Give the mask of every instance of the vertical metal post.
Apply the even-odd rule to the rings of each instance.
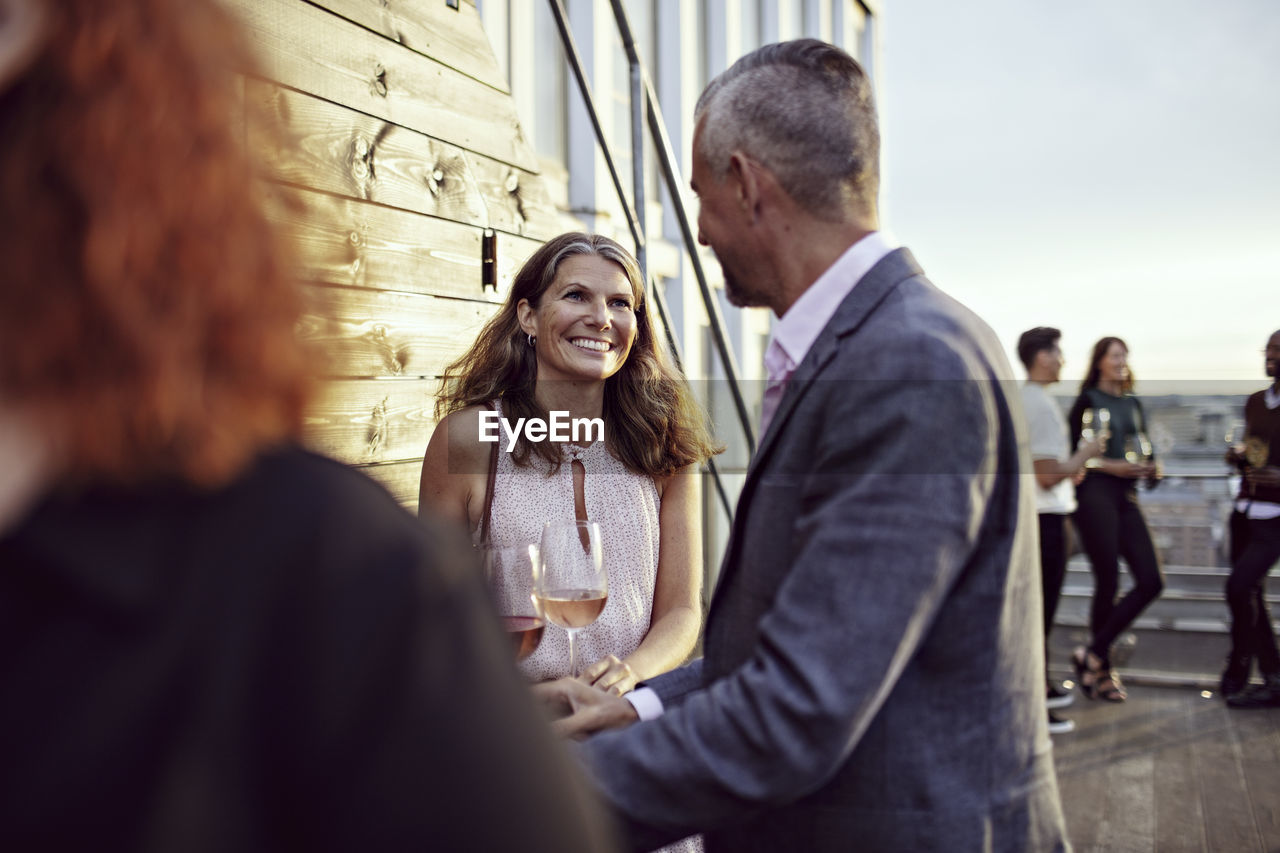
[[[676,161],[660,114],[656,108],[651,84],[646,78],[634,41],[622,0],[610,0],[615,20],[632,68],[632,83],[638,78],[643,92],[643,97],[632,96],[634,136],[634,110],[637,104],[642,108],[652,134],[658,161],[674,205],[682,235],[709,319],[709,328],[727,374],[727,384],[743,430],[749,456],[755,453],[756,442],[752,420],[737,380],[738,370],[720,312],[706,280],[697,251],[697,243],[682,202],[681,189],[675,166]],[[645,193],[642,182],[636,185],[636,203],[641,211]],[[639,217],[643,229],[643,213]]]
[[[621,0],[611,0],[615,20],[628,53],[633,91],[638,79],[642,97],[632,96],[632,134],[636,134],[635,109],[646,118],[661,171],[674,207],[683,240],[708,316],[712,337],[727,375],[728,385],[746,441],[749,455],[756,449],[753,423],[737,380],[738,370],[718,306],[705,277],[692,228],[683,204],[682,185],[675,166],[676,160],[660,114],[656,107],[656,97],[639,58]],[[645,195],[643,180],[643,146],[634,144],[633,167],[636,171],[635,184],[635,199],[640,208],[639,216],[628,202],[595,107],[587,77],[561,0],[549,0],[569,66],[575,77],[600,148],[637,248],[636,254],[643,270],[647,268],[646,238],[643,229],[643,206]]]
[[[633,202],[639,229],[644,241],[637,246],[637,259],[640,269],[642,280],[649,281],[647,265],[647,237],[645,200],[646,196],[644,153],[645,107],[645,94],[639,61],[632,61],[630,65],[633,192]]]
[[[640,58],[621,0],[611,0],[615,19],[628,62],[630,87],[631,141],[633,188],[633,203],[639,230],[643,237],[646,233],[645,208],[646,189],[644,183],[644,136],[646,113],[645,89]],[[636,254],[643,280],[648,282],[647,267],[647,248],[642,244],[638,244]]]
[[[601,151],[637,248],[637,257],[641,253],[645,240],[643,228],[626,199],[625,192],[601,124],[584,67],[561,0],[548,0],[557,26],[568,63],[576,81]]]

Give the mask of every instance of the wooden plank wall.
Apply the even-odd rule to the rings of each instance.
[[[319,399],[309,412],[306,436],[310,446],[360,468],[386,485],[405,506],[416,508],[421,457],[434,424],[434,398],[442,368],[465,349],[504,296],[515,271],[542,240],[575,226],[551,205],[472,0],[461,0],[456,10],[443,0],[226,0],[248,26],[257,45],[264,78],[244,80],[246,144],[267,163],[264,189],[273,218],[296,234],[302,275],[309,284],[310,307],[299,334],[324,352],[325,379]],[[481,237],[488,227],[497,233],[498,289],[485,291],[481,284]],[[257,124],[264,115],[286,129],[282,143]]]

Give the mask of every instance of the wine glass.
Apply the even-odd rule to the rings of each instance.
[[[1148,461],[1153,460],[1153,445],[1146,433],[1140,430],[1137,434],[1138,446],[1143,460]]]
[[[575,650],[575,637],[578,631],[594,622],[604,609],[608,595],[608,584],[601,543],[601,528],[596,522],[579,520],[572,522],[549,522],[544,526],[541,542],[542,567],[535,592],[547,620],[568,632],[570,675],[576,678],[579,674]]]
[[[1246,436],[1245,423],[1240,420],[1232,420],[1227,429],[1224,436],[1227,450],[1227,457],[1228,461],[1234,460],[1233,464],[1237,470],[1242,472],[1249,465],[1245,456],[1245,440]]]
[[[545,629],[545,620],[541,605],[534,594],[541,567],[538,545],[530,543],[517,546],[492,544],[480,546],[485,579],[491,597],[512,642],[516,661],[524,660],[537,649]]]
[[[1081,432],[1081,442],[1086,443],[1093,440],[1097,435],[1093,425],[1095,418],[1095,411],[1091,408],[1087,408],[1082,411],[1081,420],[1082,427]],[[1085,468],[1095,468],[1100,467],[1101,463],[1097,457],[1092,457],[1085,461]]]
[[[1105,445],[1110,437],[1110,425],[1111,415],[1110,410],[1104,407],[1100,407],[1097,412],[1098,426],[1098,438],[1099,442]]]

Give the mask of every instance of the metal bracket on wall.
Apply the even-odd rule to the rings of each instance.
[[[481,265],[482,281],[482,292],[490,288],[497,292],[496,258],[496,244],[497,240],[496,233],[493,229],[485,229],[482,235],[482,261]]]

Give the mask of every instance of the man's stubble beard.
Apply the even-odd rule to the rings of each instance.
[[[749,287],[744,287],[739,277],[730,270],[719,254],[713,251],[722,270],[726,298],[733,306],[741,308],[769,307],[769,302],[762,293]]]

